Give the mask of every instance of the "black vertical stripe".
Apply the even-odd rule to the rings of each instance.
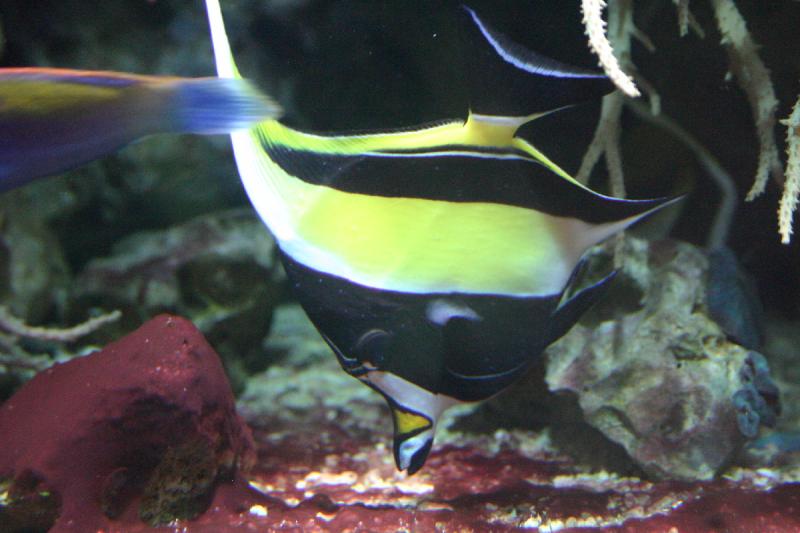
[[[454,147],[438,152],[400,152],[381,154],[336,154],[297,150],[278,144],[269,144],[264,146],[272,160],[287,173],[306,182],[346,192],[375,196],[417,198],[453,202],[480,202],[502,204],[530,209],[556,216],[574,218],[596,224],[621,220],[646,212],[665,203],[668,199],[627,200],[605,197],[573,184],[518,150],[478,150]]]
[[[311,269],[283,254],[283,261],[298,298],[314,324],[339,355],[343,368],[350,373],[363,378],[365,365],[394,374],[431,392],[443,394],[464,401],[475,401],[485,399],[504,389],[522,374],[543,349],[555,340],[552,325],[560,294],[542,297],[511,297],[502,295],[446,294],[415,294],[375,289],[367,287]],[[429,314],[430,304],[436,300],[473,311],[474,318],[454,317],[442,324],[431,320]]]

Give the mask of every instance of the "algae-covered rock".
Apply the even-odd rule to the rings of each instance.
[[[174,312],[190,317],[223,357],[229,370],[238,376],[240,372],[262,369],[270,363],[261,348],[262,341],[269,331],[273,309],[281,296],[283,275],[275,260],[275,244],[256,215],[251,210],[233,210],[198,218],[163,231],[141,232],[122,240],[114,247],[110,256],[91,261],[76,279],[72,304],[73,315],[82,316],[86,309],[97,305],[122,309],[124,317],[119,327],[123,332],[137,326],[148,317],[161,312]],[[109,328],[104,335],[120,334]]]
[[[196,517],[206,509],[213,496],[213,488],[219,473],[218,462],[213,445],[207,439],[193,438],[174,446],[170,446],[164,453],[143,489],[139,512],[141,519],[151,525],[168,524],[179,519],[191,519]]]
[[[32,206],[21,197],[12,193],[4,196],[0,202],[0,302],[8,307],[15,315],[32,323],[38,323],[46,317],[59,311],[63,303],[68,283],[68,269],[62,253],[62,248],[54,233],[42,219],[38,217]]]
[[[547,383],[552,391],[568,390],[576,394],[587,421],[613,441],[622,445],[637,464],[653,476],[685,480],[710,479],[731,460],[746,440],[757,434],[759,424],[774,424],[777,407],[777,388],[771,383],[764,357],[729,340],[716,322],[709,317],[705,306],[707,259],[703,253],[691,245],[670,241],[650,243],[629,238],[621,278],[604,303],[587,318],[587,323],[580,324],[548,350]],[[626,294],[641,295],[640,307],[632,312],[617,312],[613,321],[615,298],[630,302]]]

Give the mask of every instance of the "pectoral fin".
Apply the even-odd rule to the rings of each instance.
[[[567,300],[562,302],[554,312],[547,333],[548,343],[553,342],[567,333],[587,310],[605,294],[616,275],[617,271],[613,271],[599,281],[572,294]],[[570,284],[574,281],[576,274],[581,271],[580,265],[576,269]]]

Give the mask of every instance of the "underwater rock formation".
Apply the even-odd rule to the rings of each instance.
[[[0,407],[0,479],[4,505],[0,505],[0,531],[44,531],[53,524],[51,531],[85,532],[114,527],[114,518],[129,524],[164,524],[179,518],[193,518],[208,508],[218,484],[241,483],[241,473],[255,462],[254,444],[250,431],[236,414],[233,396],[217,355],[194,326],[183,318],[161,314],[131,334],[96,353],[55,366],[36,376]]]
[[[765,352],[770,355],[770,366],[780,387],[783,410],[774,430],[761,432],[757,439],[747,445],[744,455],[744,460],[751,468],[766,467],[791,471],[796,469],[800,462],[800,397],[800,353],[797,348],[800,344],[800,328],[798,323],[777,317],[773,317],[766,338]]]
[[[116,332],[117,336],[159,312],[170,312],[189,318],[203,333],[223,359],[235,387],[243,377],[242,366],[249,372],[263,370],[270,362],[261,349],[262,340],[269,332],[273,308],[280,293],[283,274],[274,258],[274,243],[253,212],[245,209],[225,211],[201,217],[165,230],[136,233],[119,242],[108,257],[92,260],[75,281],[71,316],[84,317],[86,310],[98,305],[123,310],[123,319]],[[107,342],[114,329],[104,330],[106,338],[99,340]]]
[[[6,195],[0,199],[0,302],[9,308],[13,314],[27,321],[37,323],[58,308],[62,302],[68,283],[68,270],[61,245],[53,232],[42,219],[31,204],[18,196]]]
[[[232,400],[216,358],[194,328],[181,318],[162,316],[102,352],[54,368],[40,375],[0,409],[0,432],[4,437],[0,454],[0,503],[0,531],[19,531],[19,518],[33,531],[44,531],[57,519],[55,531],[147,532],[170,517],[192,517],[171,522],[169,527],[190,533],[285,530],[322,531],[493,531],[540,530],[620,531],[630,533],[682,531],[780,532],[800,529],[800,490],[774,471],[731,468],[718,480],[692,483],[656,482],[586,468],[565,456],[544,430],[505,429],[499,416],[490,432],[472,433],[453,429],[453,415],[440,429],[440,443],[423,470],[411,477],[396,471],[385,441],[392,429],[383,399],[340,370],[327,347],[296,305],[279,306],[267,350],[288,351],[282,363],[250,382],[241,404],[243,416],[253,425],[253,439],[234,414]],[[755,360],[745,373],[758,391],[759,363]],[[252,463],[256,449],[258,459],[246,478],[234,467]]]
[[[705,304],[707,269],[706,256],[690,245],[673,241],[647,242],[629,239],[622,272],[606,303],[593,311],[594,326],[580,325],[548,350],[547,381],[551,390],[568,390],[577,394],[586,420],[612,440],[622,445],[635,462],[653,477],[686,480],[710,480],[728,463],[747,440],[756,436],[759,425],[774,425],[779,409],[777,388],[770,379],[766,360],[759,354],[730,341],[717,323],[709,317]],[[615,300],[629,302],[637,308],[629,313],[608,311]]]
[[[750,533],[754,531],[780,533],[800,529],[800,486],[785,482],[796,478],[769,469],[749,470],[732,468],[715,481],[687,483],[648,480],[609,472],[607,467],[588,468],[565,455],[559,443],[550,438],[555,428],[509,428],[507,419],[495,412],[483,433],[458,429],[469,408],[447,415],[436,436],[440,443],[422,470],[411,477],[396,471],[385,441],[391,433],[391,420],[381,398],[341,371],[321,339],[296,305],[280,306],[270,339],[278,346],[288,342],[296,347],[287,358],[250,382],[239,403],[242,414],[252,426],[260,458],[250,477],[252,486],[263,492],[262,501],[247,508],[226,530],[376,531],[497,531],[610,531],[630,533],[711,532]],[[187,531],[210,531],[225,524],[225,517],[206,514],[190,524]],[[517,415],[538,416],[528,403]],[[572,438],[586,440],[585,432]]]

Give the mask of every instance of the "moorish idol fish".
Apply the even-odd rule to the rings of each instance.
[[[471,10],[464,9],[475,49],[469,55],[487,67],[474,87],[469,117],[410,129],[351,135],[320,135],[297,131],[270,119],[250,131],[231,134],[240,176],[255,208],[278,242],[284,265],[300,303],[345,370],[384,396],[394,419],[394,457],[399,470],[419,471],[432,447],[437,420],[448,406],[487,399],[516,381],[547,346],[564,334],[605,288],[611,276],[590,287],[564,295],[584,251],[670,201],[666,200],[623,200],[603,196],[583,186],[516,133],[521,126],[550,111],[608,92],[611,86],[604,76],[577,69],[529,52],[489,26]],[[218,72],[221,77],[239,77],[229,46],[218,0],[206,0]]]
[[[67,170],[112,152],[144,136],[165,132],[208,134],[227,133],[279,115],[280,107],[242,79],[196,78],[146,76],[123,73],[42,68],[0,68],[0,192],[25,184],[37,178]]]

